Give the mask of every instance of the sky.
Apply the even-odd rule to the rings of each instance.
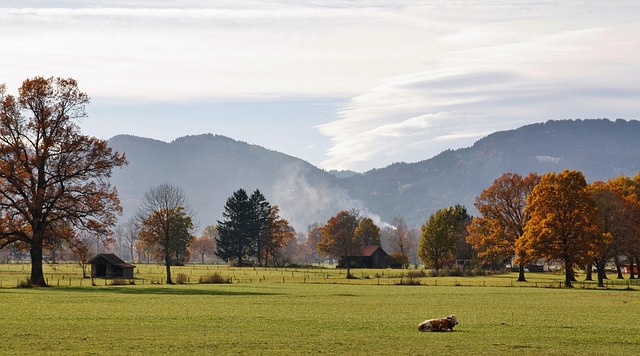
[[[433,1],[269,0],[176,1],[3,0],[0,5],[0,81],[15,95],[22,80],[36,76],[72,77],[92,99],[87,118],[80,123],[84,133],[106,139],[121,133],[170,141],[182,136],[208,133],[219,134],[298,157],[324,169],[365,171],[398,162],[413,162],[427,159],[447,149],[467,147],[490,133],[554,119],[640,119],[640,2],[634,0],[482,1],[460,0]]]

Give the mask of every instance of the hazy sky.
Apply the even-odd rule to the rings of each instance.
[[[363,171],[401,161],[411,162],[429,158],[444,150],[465,147],[489,133],[553,119],[594,118],[640,119],[640,1],[530,1],[476,1],[464,0],[420,1],[367,1],[333,0],[119,1],[78,0],[56,1],[2,0],[0,4],[0,79],[14,95],[23,79],[38,75],[73,77],[92,98],[88,119],[82,122],[83,132],[106,139],[118,134],[130,134],[169,141],[186,134],[217,133],[299,157],[324,168]]]

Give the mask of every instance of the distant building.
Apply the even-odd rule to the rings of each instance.
[[[386,268],[388,255],[380,246],[362,246],[356,250],[354,254],[349,257],[351,268]],[[341,256],[338,263],[338,268],[347,268],[347,256]]]
[[[97,255],[88,262],[91,264],[91,278],[121,278],[130,279],[134,278],[134,271],[135,265],[130,264],[125,262],[114,254],[110,253],[105,253]]]

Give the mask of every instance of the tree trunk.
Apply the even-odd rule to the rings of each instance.
[[[602,264],[597,266],[597,273],[598,287],[604,287],[605,271],[605,265],[603,262]]]
[[[44,276],[43,269],[43,251],[42,240],[38,237],[34,237],[31,242],[30,250],[31,262],[32,266],[31,269],[31,273],[29,281],[29,284],[33,286],[47,286]]]
[[[173,284],[171,276],[171,268],[170,270],[171,265],[171,261],[169,256],[165,256],[165,262],[167,278],[166,284]]]
[[[617,279],[624,279],[624,277],[622,273],[621,267],[618,256],[616,255],[614,258],[614,260],[617,272]]]
[[[519,264],[519,276],[517,281],[522,282],[526,282],[525,275],[525,268],[524,264]]]
[[[585,280],[588,281],[593,281],[592,274],[592,269],[593,265],[592,264],[588,264],[585,269],[585,275],[586,273]]]
[[[569,263],[565,263],[565,287],[570,288],[572,288],[572,281],[574,278],[572,267]]]
[[[629,256],[630,264],[630,279],[635,279],[634,261],[634,257],[632,255],[630,258]]]
[[[347,277],[345,278],[349,279],[351,277],[350,272],[350,256],[348,255],[346,256],[347,272]]]

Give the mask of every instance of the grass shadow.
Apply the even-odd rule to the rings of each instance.
[[[108,286],[104,287],[66,287],[54,288],[52,289],[57,291],[80,292],[90,292],[139,295],[183,295],[200,296],[204,295],[219,296],[239,296],[282,295],[282,293],[269,293],[261,292],[239,291],[231,291],[215,289],[202,289],[179,287],[174,288],[161,286],[155,287],[148,287],[138,288],[134,286]]]

